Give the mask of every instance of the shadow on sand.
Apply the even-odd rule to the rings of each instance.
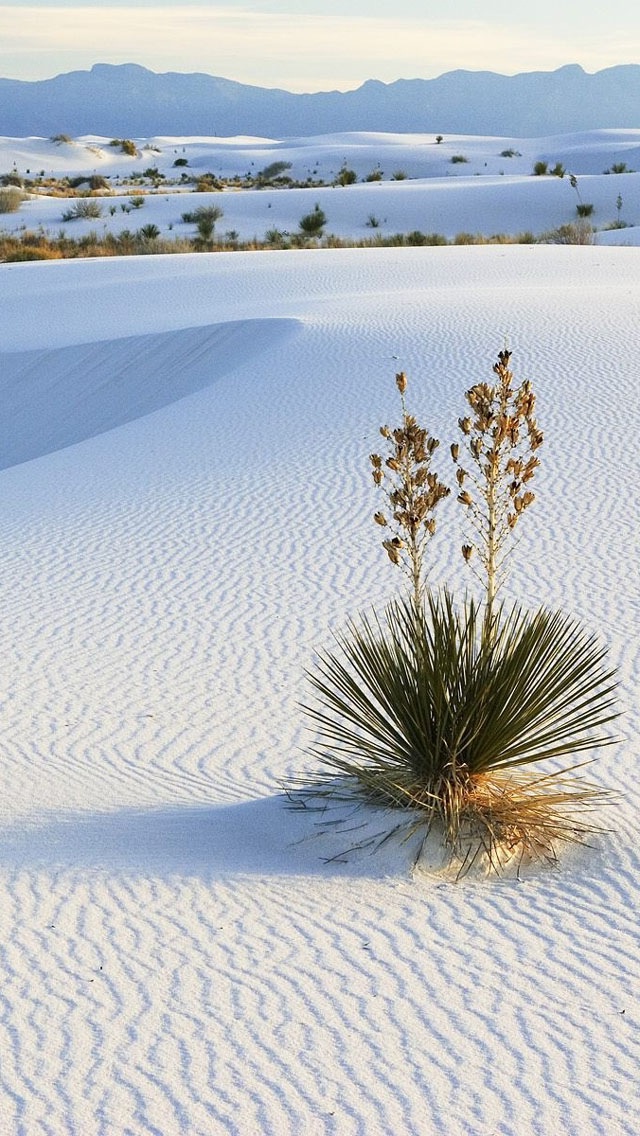
[[[375,878],[406,872],[408,855],[393,842],[374,855],[368,851],[348,852],[363,837],[384,828],[384,814],[362,810],[336,810],[336,824],[323,812],[293,809],[282,793],[265,798],[228,805],[124,808],[109,812],[43,813],[0,827],[0,865],[6,868],[58,868],[102,870],[138,874],[194,876],[203,878],[241,876],[349,876]]]

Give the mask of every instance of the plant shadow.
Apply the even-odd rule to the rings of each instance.
[[[284,793],[231,804],[122,808],[107,812],[43,812],[0,827],[0,863],[4,868],[98,870],[128,874],[212,878],[243,876],[277,877],[292,876],[381,878],[406,873],[409,854],[392,843],[381,852],[353,851],[364,835],[373,831],[370,810],[339,810],[336,822],[327,823],[326,810],[293,808]],[[380,814],[374,809],[375,826],[380,827]]]

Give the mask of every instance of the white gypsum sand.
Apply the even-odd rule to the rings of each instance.
[[[639,622],[637,507],[640,260],[635,249],[508,246],[236,253],[0,265],[2,424],[1,592],[5,664],[0,678],[4,753],[0,768],[0,1130],[18,1134],[269,1136],[442,1133],[450,1136],[627,1134],[638,1130],[638,854]],[[564,608],[603,638],[620,673],[621,743],[602,751],[586,775],[621,794],[593,848],[564,855],[559,867],[496,880],[410,874],[410,850],[390,843],[376,855],[338,856],[351,839],[345,832],[318,834],[317,817],[287,809],[281,782],[308,767],[303,670],[350,614],[385,601],[400,585],[370,517],[377,505],[367,462],[380,425],[397,412],[394,373],[403,368],[411,380],[411,407],[445,443],[452,440],[466,387],[487,377],[507,335],[516,377],[533,379],[545,439],[535,505],[523,523],[507,597]],[[456,506],[445,501],[431,555],[433,581],[462,590],[471,583],[458,551]]]
[[[318,203],[327,216],[326,232],[344,240],[369,240],[417,231],[453,239],[458,235],[543,234],[576,221],[578,204],[594,205],[589,221],[597,230],[597,243],[632,244],[640,243],[640,130],[599,130],[537,139],[449,136],[437,145],[434,135],[352,133],[296,139],[155,138],[130,140],[137,146],[136,156],[128,156],[104,138],[89,136],[62,143],[42,138],[0,138],[0,174],[13,174],[25,182],[30,196],[17,213],[0,214],[0,231],[37,233],[79,239],[90,234],[120,236],[154,224],[163,239],[188,240],[197,235],[196,225],[182,216],[213,205],[223,210],[214,230],[220,240],[264,241],[269,232],[298,233],[300,219]],[[301,184],[309,180],[325,184],[304,188],[235,189],[232,183],[222,192],[194,192],[198,178],[208,173],[226,179],[253,177],[276,161],[291,163],[285,174]],[[95,199],[102,212],[97,218],[62,220],[77,203],[77,197],[60,197],[50,179],[96,177],[105,180]],[[567,171],[564,177],[532,175],[535,165],[543,160],[550,171],[559,164]],[[333,185],[344,165],[356,174],[356,184]],[[383,180],[370,182],[364,179],[379,172]],[[75,192],[89,193],[87,180]],[[604,172],[622,168],[629,172],[619,175]],[[569,173],[576,175],[577,187],[571,185]],[[160,178],[142,176],[155,170]],[[132,207],[132,196],[144,204]]]

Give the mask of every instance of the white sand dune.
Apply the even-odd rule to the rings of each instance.
[[[638,798],[640,650],[636,487],[640,476],[638,387],[640,261],[634,248],[497,246],[236,253],[0,266],[2,425],[0,452],[3,642],[0,807],[0,1131],[25,1136],[219,1136],[380,1136],[434,1132],[448,1136],[624,1136],[640,1131],[638,997],[640,987]],[[291,812],[279,788],[290,775],[308,769],[304,668],[350,613],[381,603],[399,587],[370,518],[377,505],[367,466],[379,425],[397,412],[394,373],[408,372],[410,404],[444,442],[452,438],[466,387],[486,376],[507,335],[517,376],[534,380],[545,438],[536,504],[524,522],[507,594],[529,605],[561,606],[602,637],[620,674],[621,738],[591,765],[590,779],[621,792],[606,836],[551,868],[493,881],[410,872],[410,850],[390,843],[377,855],[340,856],[364,825],[389,819],[356,812],[343,830],[322,834],[317,813]],[[459,558],[456,504],[451,502],[431,555],[433,580],[461,590],[471,583]]]
[[[137,138],[138,156],[128,157],[106,139],[90,136],[61,144],[49,139],[0,139],[0,172],[16,173],[25,178],[99,175],[109,178],[110,194],[102,202],[102,216],[98,219],[62,221],[73,202],[40,190],[14,214],[0,215],[0,229],[12,232],[26,229],[76,237],[135,231],[151,223],[167,238],[193,238],[196,227],[182,216],[212,202],[224,211],[216,232],[236,234],[236,239],[264,241],[268,231],[297,232],[300,219],[318,203],[327,215],[327,231],[340,238],[361,240],[417,230],[453,238],[462,233],[540,235],[576,220],[577,204],[592,204],[597,243],[634,245],[640,243],[640,130],[602,130],[534,139],[452,136],[437,145],[433,135],[355,133],[294,139]],[[291,164],[290,175],[302,183],[309,178],[329,183],[317,187],[193,193],[193,184],[180,184],[180,176],[196,177],[207,172],[226,178],[255,174],[277,160]],[[131,190],[151,189],[151,182],[130,180],[151,168],[168,179],[144,197],[144,207],[130,209]],[[575,189],[568,177],[536,177],[531,173],[537,161],[560,165],[579,179]],[[359,183],[346,186],[331,185],[344,165],[356,173]],[[613,167],[627,170],[621,177],[606,172]],[[363,181],[377,171],[382,181]],[[607,228],[623,220],[625,228]],[[188,167],[174,167],[182,159]],[[392,180],[401,173],[406,181]]]

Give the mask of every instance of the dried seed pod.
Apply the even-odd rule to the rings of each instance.
[[[456,462],[458,461],[459,451],[459,443],[452,443],[450,447],[451,456],[453,461]]]
[[[464,544],[461,549],[465,562],[469,562],[472,556],[474,551],[473,546],[468,544]]]
[[[407,385],[407,380],[406,376],[404,372],[399,372],[401,373],[396,374],[396,384],[398,389],[401,394],[405,393]]]
[[[378,511],[374,515],[374,521],[379,525],[383,527],[387,527],[387,523],[386,519],[382,513]]]

